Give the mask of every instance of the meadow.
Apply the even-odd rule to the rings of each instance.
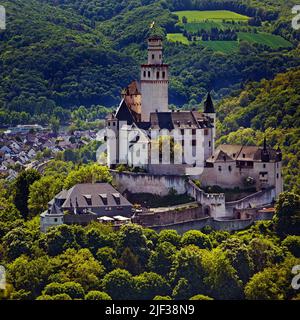
[[[249,17],[230,11],[226,10],[204,11],[200,11],[194,10],[196,11],[175,11],[174,14],[178,15],[180,22],[184,16],[187,18],[188,22],[198,22],[208,20],[222,20],[241,21],[245,21],[249,20]]]
[[[284,48],[288,48],[292,46],[292,44],[291,43],[280,36],[267,33],[253,33],[239,32],[238,35],[239,40],[243,40],[247,41],[251,43],[256,43],[268,46],[273,49]]]

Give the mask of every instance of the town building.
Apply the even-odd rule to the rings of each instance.
[[[117,221],[115,222],[129,221],[132,215],[132,204],[108,183],[86,183],[84,184],[78,184],[67,190],[63,190],[58,194],[49,202],[47,210],[41,214],[41,231],[46,232],[49,227],[56,226],[63,224],[75,224],[86,225],[92,221],[97,221],[101,222],[106,221]]]

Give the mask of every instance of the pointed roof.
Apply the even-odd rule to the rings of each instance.
[[[212,99],[210,93],[209,94],[208,92],[207,97],[204,103],[204,113],[215,113],[215,111]]]

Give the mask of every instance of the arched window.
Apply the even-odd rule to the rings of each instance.
[[[162,76],[163,79],[165,79],[165,71],[163,71]]]
[[[144,71],[144,79],[146,76],[146,71]]]
[[[157,79],[159,79],[159,70],[157,73]]]
[[[152,60],[154,60],[155,56],[156,55],[152,54]]]
[[[151,76],[150,71],[148,71],[148,76],[150,79]]]

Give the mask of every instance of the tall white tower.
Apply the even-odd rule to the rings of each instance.
[[[168,82],[169,84],[168,75],[168,64],[163,64],[162,53],[163,49],[162,42],[162,37],[154,35],[156,36],[150,36],[148,40],[148,63],[141,66],[141,88],[142,100],[141,117],[141,121],[149,121],[150,117],[150,113],[159,112],[168,112]]]

